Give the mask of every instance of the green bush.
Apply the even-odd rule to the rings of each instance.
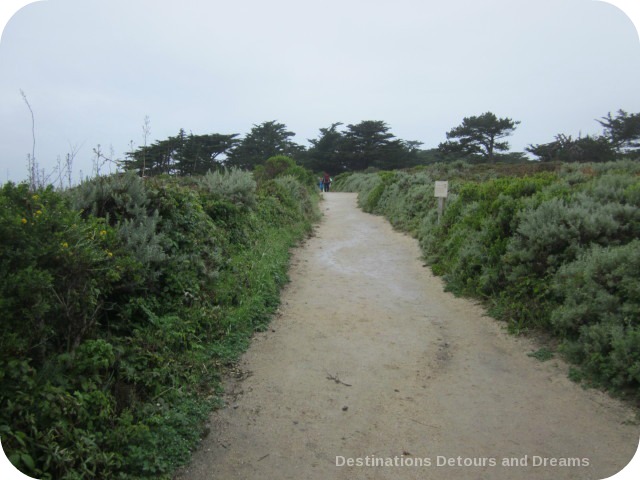
[[[0,276],[0,306],[3,311],[3,330],[0,334],[0,343],[3,353],[17,356],[33,351],[38,366],[50,352],[72,351],[88,336],[92,335],[98,320],[97,312],[108,307],[107,298],[120,278],[119,263],[113,257],[119,247],[114,230],[102,220],[94,217],[84,220],[78,212],[70,208],[66,200],[51,189],[30,193],[26,185],[6,184],[0,192]]]
[[[336,179],[336,189],[358,192],[359,204],[365,211],[385,215],[394,226],[414,234],[418,239],[426,261],[435,273],[444,276],[448,290],[485,299],[493,315],[505,320],[513,332],[544,328],[564,341],[563,352],[583,368],[574,370],[576,377],[589,378],[609,387],[634,390],[636,398],[640,398],[638,379],[640,368],[638,285],[638,241],[640,234],[640,161],[621,160],[615,162],[591,164],[543,164],[499,165],[437,164],[408,171],[345,174]],[[434,180],[449,180],[449,193],[443,217],[439,220],[432,187]]]
[[[199,186],[203,188],[208,194],[220,200],[226,200],[237,206],[243,206],[247,208],[253,208],[256,203],[256,183],[251,173],[237,168],[232,168],[229,170],[209,172],[199,180]]]
[[[222,366],[232,362],[247,345],[253,331],[264,328],[279,301],[278,291],[286,281],[289,248],[308,231],[317,214],[317,197],[290,175],[258,189],[249,172],[231,171],[196,179],[153,178],[145,181],[129,173],[94,179],[64,193],[49,189],[31,193],[26,185],[6,184],[0,191],[0,304],[3,310],[3,329],[0,333],[0,435],[9,458],[24,473],[39,478],[167,478],[178,465],[186,461],[199,438],[205,417],[215,403]]]
[[[275,183],[284,188],[292,199],[299,209],[303,217],[314,219],[318,219],[320,215],[319,211],[317,207],[318,201],[318,194],[315,188],[312,189],[310,194],[310,188],[298,180],[295,176],[285,175],[275,179]]]
[[[283,155],[276,155],[268,159],[264,165],[257,166],[254,171],[254,175],[258,182],[262,182],[288,176],[294,178],[299,182],[306,187],[313,188],[316,186],[316,179],[312,172],[297,164],[294,159]]]
[[[173,299],[179,299],[180,304],[191,303],[197,300],[206,300],[224,263],[223,251],[229,247],[226,233],[221,230],[203,208],[198,193],[188,188],[182,187],[168,179],[158,184],[156,179],[150,182],[150,196],[157,209],[159,219],[157,229],[163,240],[163,249],[167,258],[162,267],[163,272],[158,282],[156,294]],[[234,177],[230,175],[229,179],[233,186],[237,184]]]
[[[433,264],[434,270],[445,274],[451,289],[468,294],[482,296],[493,295],[505,288],[506,282],[503,259],[509,241],[519,224],[518,215],[527,199],[544,190],[555,179],[553,175],[544,173],[529,177],[516,178],[510,177],[490,180],[482,183],[464,182],[457,187],[458,194],[448,199],[448,205],[441,224],[435,228],[435,235],[423,239],[422,244],[427,250],[428,260]]]
[[[512,267],[511,280],[532,274],[542,275],[546,272],[553,273],[563,264],[574,260],[578,254],[593,243],[602,245],[628,242],[633,238],[640,215],[638,209],[631,206],[614,203],[603,203],[581,192],[570,201],[554,198],[522,211],[518,230],[508,248],[508,262]]]
[[[127,285],[129,290],[145,285],[149,286],[155,283],[166,258],[164,247],[165,240],[158,229],[159,215],[157,209],[152,205],[148,190],[142,179],[132,172],[105,177],[99,177],[84,182],[75,188],[63,193],[70,201],[72,208],[81,212],[84,219],[98,218],[110,225],[116,232],[121,252],[117,257],[123,261],[120,267],[127,279],[121,283]]]
[[[562,337],[567,339],[567,349],[575,360],[585,364],[585,368],[602,381],[608,379],[617,387],[640,387],[640,279],[638,275],[640,268],[640,240],[635,240],[623,246],[611,247],[593,246],[576,260],[561,267],[553,279],[552,290],[557,299],[558,306],[551,315],[552,326]]]
[[[381,182],[381,177],[375,174],[354,173],[347,176],[337,177],[333,183],[331,188],[335,191],[349,191],[358,192],[358,203],[360,207],[363,207],[363,203],[373,189]]]

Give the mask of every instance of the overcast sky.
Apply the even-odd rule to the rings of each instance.
[[[276,119],[298,135],[293,140],[304,145],[332,122],[357,123],[363,120],[384,120],[399,139],[423,141],[423,148],[435,148],[464,117],[490,112],[522,122],[510,140],[512,150],[521,151],[528,145],[551,142],[556,134],[599,134],[603,128],[594,120],[619,109],[640,113],[640,40],[631,19],[611,4],[590,0],[327,0],[312,2],[297,0],[172,1],[164,0],[49,0],[25,6],[5,25],[0,44],[0,181],[26,179],[26,158],[32,147],[31,115],[19,91],[23,89],[35,115],[36,157],[41,166],[51,171],[57,158],[78,149],[73,174],[90,174],[94,147],[100,144],[107,155],[112,148],[117,159],[143,143],[142,124],[149,115],[151,131],[149,141],[162,140],[184,128],[188,133],[248,133],[253,125]]]

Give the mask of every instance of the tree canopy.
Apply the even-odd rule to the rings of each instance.
[[[326,128],[320,128],[320,135],[315,139],[308,140],[311,145],[307,153],[305,162],[306,166],[312,170],[317,171],[327,170],[333,172],[340,172],[346,170],[346,165],[342,156],[343,143],[344,139],[343,135],[337,128],[344,124],[337,122]]]
[[[540,161],[545,162],[555,161],[568,162],[604,162],[614,160],[615,152],[611,144],[605,137],[599,136],[587,136],[574,139],[569,135],[560,134],[555,136],[555,141],[545,144],[531,145],[525,150],[537,156]]]
[[[529,145],[525,150],[537,156],[540,161],[585,162],[605,162],[613,160],[618,156],[632,154],[640,151],[640,113],[630,114],[623,110],[619,110],[615,116],[610,113],[596,121],[605,128],[602,135],[595,135],[579,136],[575,139],[569,135],[561,134],[556,135],[554,141],[545,144]]]
[[[630,114],[623,110],[619,110],[614,118],[610,112],[600,120],[596,120],[604,127],[604,136],[609,139],[612,145],[617,151],[627,152],[640,150],[640,113]]]
[[[263,165],[269,158],[280,155],[288,156],[294,158],[304,151],[304,147],[298,145],[291,140],[295,133],[287,130],[286,125],[273,121],[266,121],[259,125],[254,125],[252,129],[237,145],[228,155],[227,165],[247,169],[252,169],[259,165]]]
[[[236,134],[224,134],[216,133],[197,135],[180,130],[178,134],[126,154],[127,159],[120,163],[125,169],[136,170],[142,175],[172,174],[177,175],[196,175],[226,167],[234,167],[251,170],[267,176],[274,165],[265,165],[268,159],[287,157],[299,165],[315,172],[326,171],[333,175],[347,171],[360,171],[372,168],[386,170],[407,168],[432,163],[458,160],[518,163],[529,160],[523,152],[509,152],[509,143],[503,140],[512,134],[520,123],[509,118],[499,118],[491,111],[478,116],[465,117],[461,123],[446,133],[447,140],[439,144],[437,148],[421,149],[422,142],[401,139],[395,136],[386,122],[379,120],[366,120],[344,126],[343,122],[335,122],[324,128],[320,128],[318,138],[308,139],[309,148],[293,142],[295,135],[287,126],[274,120],[255,125],[242,139]],[[596,120],[604,129],[602,136],[579,136],[575,138],[562,134],[556,135],[553,142],[529,146],[524,150],[537,156],[539,161],[600,162],[612,160],[619,156],[632,156],[640,151],[640,113],[631,114],[619,109],[615,115],[609,114]]]
[[[465,117],[460,125],[446,133],[448,141],[440,144],[439,149],[444,153],[460,153],[468,155],[479,155],[485,160],[491,162],[495,161],[496,152],[505,152],[509,150],[509,142],[500,142],[499,140],[511,135],[520,122],[507,118],[499,118],[491,112],[487,112],[479,116]]]
[[[343,132],[337,130],[342,123],[334,123],[328,128],[321,128],[319,137],[315,139],[310,139],[311,147],[308,152],[306,162],[309,168],[334,172],[364,170],[371,167],[382,169],[404,168],[416,165],[418,161],[418,147],[423,143],[416,141],[407,141],[396,138],[390,131],[390,127],[384,121],[374,120],[366,120],[356,124],[349,124]]]
[[[217,170],[221,163],[220,157],[228,153],[237,143],[237,134],[226,135],[222,134],[210,134],[202,135],[186,134],[184,129],[180,129],[178,135],[159,141],[126,154],[127,160],[122,161],[122,166],[128,170],[137,170],[142,175],[154,175],[165,174],[188,175],[204,174],[211,170]]]

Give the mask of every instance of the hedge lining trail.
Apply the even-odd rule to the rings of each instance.
[[[365,211],[386,216],[395,227],[410,232],[419,240],[425,259],[436,274],[443,276],[450,291],[483,299],[493,315],[506,321],[512,331],[544,331],[556,338],[560,349],[577,367],[571,377],[629,394],[638,402],[640,394],[640,162],[630,160],[607,163],[586,164],[470,165],[458,162],[405,171],[345,174],[336,178],[334,189],[359,192],[359,204]],[[448,180],[450,193],[444,215],[438,224],[434,184],[435,180]]]
[[[216,405],[220,373],[245,349],[254,330],[264,328],[279,301],[279,288],[286,282],[290,247],[304,237],[317,217],[317,192],[283,171],[275,179],[263,173],[258,185],[250,173],[234,170],[189,178],[156,177],[144,180],[133,174],[120,174],[91,180],[61,193],[50,188],[33,192],[25,185],[6,184],[0,191],[0,300],[3,327],[0,331],[0,435],[3,447],[13,464],[29,476],[42,479],[108,478],[112,479],[169,478],[176,467],[185,462],[199,440],[207,413]]]

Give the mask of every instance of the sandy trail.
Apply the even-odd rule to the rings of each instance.
[[[211,433],[178,478],[191,479],[537,479],[601,479],[619,472],[635,454],[640,433],[631,410],[600,392],[584,390],[566,378],[567,366],[555,359],[543,363],[525,354],[537,348],[528,340],[507,335],[499,322],[485,316],[482,307],[444,292],[442,282],[422,266],[417,241],[392,229],[385,219],[359,212],[354,194],[331,192],[320,205],[325,214],[316,235],[295,253],[280,312],[266,333],[258,334],[239,367],[247,373],[246,378],[227,382],[227,407],[211,415]],[[511,458],[514,466],[502,465]],[[382,462],[387,466],[366,466]],[[578,466],[559,466],[567,462]]]

